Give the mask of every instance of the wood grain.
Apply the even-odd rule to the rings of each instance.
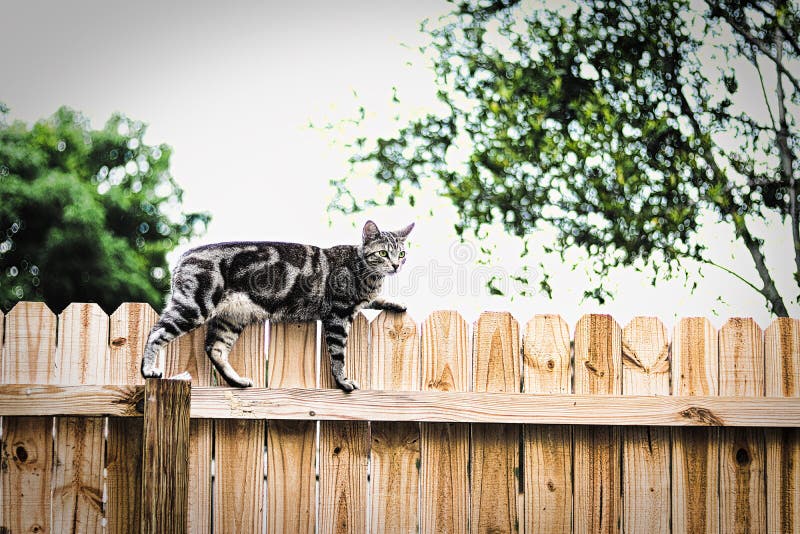
[[[103,519],[104,419],[97,417],[56,417],[55,422],[55,458],[53,479],[52,522],[52,531],[78,533],[103,532]],[[72,303],[59,316],[58,340],[55,358],[55,382],[61,384],[98,384],[107,382],[109,318],[97,304],[80,304]]]
[[[775,428],[766,431],[767,522],[767,531],[786,534],[800,531],[800,433],[799,429]],[[765,348],[766,396],[800,398],[800,319],[779,318],[774,320],[765,332]]]
[[[466,532],[469,519],[469,482],[467,466],[469,461],[469,425],[461,423],[421,423],[420,428],[420,489],[422,506],[420,512],[420,531],[437,533]],[[435,311],[421,325],[421,386],[423,390],[447,391],[469,391],[471,387],[471,354],[469,343],[467,322],[456,312],[448,311]]]
[[[696,533],[717,534],[719,529],[719,430],[715,428],[672,428],[672,532],[683,534]],[[716,396],[719,390],[718,369],[719,363],[717,333],[708,320],[700,317],[681,319],[675,327],[672,344],[672,395],[699,395]]]
[[[362,391],[347,395],[337,390],[279,389],[252,388],[247,390],[213,387],[197,387],[192,390],[192,418],[257,420],[266,419],[321,421],[404,421],[435,422],[611,425],[624,420],[626,426],[653,426],[700,427],[726,426],[733,427],[800,427],[800,398],[707,397],[691,396],[683,397],[564,395],[538,395],[513,393],[405,392]],[[53,386],[29,384],[0,385],[0,414],[8,416],[41,416],[64,415],[137,417],[136,404],[143,397],[141,386]]]
[[[419,529],[419,517],[418,502],[419,498],[420,432],[418,422],[372,422],[371,427],[371,481],[369,489],[369,497],[371,514],[370,533],[416,533]],[[371,376],[371,388],[383,390],[406,391],[419,391],[419,339],[416,324],[409,314],[383,311],[370,325],[370,360],[373,364]]]
[[[107,483],[106,526],[108,534],[121,534],[140,531],[140,506],[141,484],[143,419],[109,417],[106,456]],[[124,303],[112,314],[110,320],[110,357],[107,370],[110,384],[145,385],[139,370],[141,357],[150,330],[157,320],[159,315],[147,304],[137,303]]]
[[[212,510],[208,503],[211,502],[212,484],[211,462],[212,458],[213,420],[193,418],[190,423],[189,434],[189,500],[188,523],[190,532],[207,533],[211,531],[211,518]],[[201,326],[177,338],[168,344],[165,351],[165,376],[169,377],[188,372],[192,378],[192,387],[209,386],[213,383],[211,365],[205,351],[206,326]],[[145,335],[149,334],[149,329]]]
[[[494,425],[474,424],[471,429],[471,529],[480,532],[511,532],[517,529],[519,524],[518,496],[519,486],[519,425],[511,424]],[[518,323],[509,313],[483,312],[474,326],[473,361],[473,392],[518,392],[520,388],[520,352]]]
[[[766,532],[765,438],[763,429],[742,428],[738,429],[722,429],[720,439],[720,530],[725,533]],[[752,319],[734,318],[726,322],[719,332],[720,380],[720,395],[751,396],[763,396],[765,392],[764,365],[764,349],[762,331]]]
[[[215,421],[215,478],[213,506],[213,530],[218,533],[239,532],[262,532],[264,528],[263,518],[264,504],[264,462],[265,422],[257,420],[239,420],[235,421]],[[259,322],[246,328],[234,346],[228,360],[241,376],[251,378],[255,387],[266,386],[265,325]]]
[[[293,532],[300,533],[312,533],[315,527],[315,507],[316,495],[314,465],[316,452],[316,423],[307,421],[280,421],[274,420],[269,422],[267,433],[267,531],[271,533]],[[316,353],[317,323],[271,323],[268,354],[269,362],[269,388],[298,387],[313,388],[316,384]]]
[[[144,412],[144,442],[141,505],[141,533],[146,534],[180,534],[188,532],[188,520],[189,420],[189,407],[191,395],[191,385],[189,381],[177,380],[147,379],[145,387]]]
[[[612,533],[621,531],[621,451],[619,426],[579,427],[574,429],[574,507],[573,518],[575,531]],[[574,337],[575,363],[575,392],[583,394],[620,394],[622,389],[621,331],[618,325],[609,315],[584,315],[577,323]]]
[[[8,532],[50,532],[51,491],[53,460],[53,419],[49,417],[4,417],[2,451],[0,475],[2,491],[0,502],[2,508],[3,526]],[[42,303],[20,302],[14,306],[5,319],[5,337],[2,374],[0,382],[6,384],[25,383],[44,384],[51,383],[54,377],[54,362],[56,343],[56,316]]]
[[[367,531],[369,507],[367,477],[370,433],[368,423],[364,421],[321,421],[320,425],[319,462],[319,533],[358,533]],[[359,312],[355,318],[348,337],[345,363],[347,376],[356,381],[364,391],[370,388],[369,324],[365,316]],[[349,397],[338,390],[330,372],[330,361],[323,334],[321,354],[320,388]]]
[[[572,430],[570,426],[550,425],[525,425],[523,429],[524,463],[523,471],[525,495],[523,531],[528,533],[543,532],[566,534],[572,532]],[[523,393],[549,393],[568,394],[572,392],[571,346],[568,325],[559,315],[537,315],[527,323],[523,339]]]
[[[671,509],[670,464],[670,430],[666,428],[649,427],[627,427],[623,429],[623,523],[625,532],[669,533]],[[623,393],[633,395],[670,395],[669,342],[666,329],[660,320],[654,317],[635,317],[622,331],[623,380]]]

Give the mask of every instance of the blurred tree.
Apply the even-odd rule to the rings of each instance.
[[[585,294],[602,302],[608,294],[601,281],[614,266],[652,267],[654,280],[687,272],[687,258],[729,272],[761,294],[774,314],[787,316],[786,305],[768,269],[761,241],[751,230],[754,221],[772,212],[791,223],[791,250],[800,287],[800,213],[798,209],[798,105],[800,101],[800,4],[783,0],[705,0],[705,4],[683,0],[578,0],[556,9],[508,0],[493,2],[485,0],[457,3],[453,15],[426,29],[444,113],[427,116],[404,126],[395,137],[379,138],[373,148],[360,139],[354,165],[367,162],[377,166],[377,180],[389,186],[388,197],[358,199],[348,189],[347,178],[334,182],[339,191],[333,206],[347,212],[409,195],[408,186],[420,186],[422,178],[434,176],[460,213],[458,233],[500,221],[507,231],[522,237],[548,224],[559,234],[549,251],[563,253],[575,245],[588,253],[599,283]],[[702,216],[710,214],[731,228],[750,253],[760,284],[713,261],[696,237]],[[550,292],[547,277],[540,281],[543,290]],[[763,118],[748,112],[763,109]]]
[[[84,117],[69,108],[61,108],[53,116],[30,127],[20,122],[6,122],[7,108],[0,106],[0,307],[7,312],[18,300],[42,300],[58,312],[70,302],[97,302],[109,313],[124,301],[145,301],[160,309],[170,284],[166,254],[180,242],[203,231],[210,218],[206,213],[179,214],[182,192],[169,173],[170,149],[167,145],[149,146],[144,143],[145,124],[115,114],[101,130],[92,130]]]

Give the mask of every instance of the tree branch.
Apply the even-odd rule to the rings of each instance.
[[[758,11],[763,15],[773,20],[777,29],[782,33],[786,43],[788,43],[794,50],[796,54],[800,55],[800,45],[798,42],[798,37],[794,35],[784,26],[780,22],[775,13],[771,13],[769,12],[756,2],[754,2],[748,6]]]
[[[753,237],[748,228],[743,216],[739,215],[738,210],[739,206],[732,191],[726,175],[716,162],[711,147],[706,147],[706,156],[703,158],[709,166],[718,182],[724,185],[724,192],[730,204],[727,208],[720,206],[722,212],[732,218],[737,237],[741,237],[753,260],[757,271],[763,283],[763,287],[757,290],[767,301],[773,313],[781,317],[788,317],[788,311],[782,298],[778,292],[773,279],[767,267],[759,240]],[[693,111],[683,90],[678,90],[682,111],[690,121],[697,137],[701,138],[705,136],[697,118]]]
[[[792,236],[794,247],[794,255],[796,267],[795,279],[800,286],[800,213],[798,213],[797,192],[796,182],[793,170],[794,158],[788,142],[789,132],[785,102],[785,96],[782,83],[783,76],[778,70],[776,88],[778,107],[778,117],[779,127],[776,138],[781,162],[780,167],[783,179],[789,183],[790,206],[790,217],[792,229]],[[782,59],[783,34],[775,31],[775,42],[778,60]]]
[[[767,45],[761,40],[757,38],[745,27],[741,25],[731,17],[730,13],[718,4],[711,1],[707,0],[708,4],[713,8],[715,14],[722,18],[750,44],[755,47],[775,64],[780,73],[785,75],[795,88],[795,90],[800,94],[800,82],[786,67],[781,60],[772,53]]]
[[[764,284],[760,292],[767,300],[771,305],[773,313],[780,317],[788,317],[788,311],[782,298],[778,292],[773,280],[766,266],[766,264],[759,240],[753,237],[742,217],[741,223],[734,222],[737,233],[741,236],[753,259],[757,270]]]
[[[706,264],[716,267],[733,276],[741,281],[757,292],[761,293],[761,289],[751,282],[743,277],[743,276],[728,268],[711,260],[703,258],[696,258],[699,262]]]
[[[764,81],[763,75],[758,62],[758,58],[755,53],[751,53],[750,59],[754,66],[758,74],[759,79],[762,92],[764,99],[770,118],[773,130],[776,132],[778,131],[772,108],[770,104],[765,86]]]

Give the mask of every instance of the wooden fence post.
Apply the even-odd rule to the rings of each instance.
[[[518,500],[519,482],[519,444],[520,426],[515,424],[471,424],[471,512],[470,529],[474,532],[518,532],[519,522]],[[473,390],[477,392],[520,392],[520,362],[519,325],[509,312],[483,312],[475,324],[473,334]]]
[[[271,420],[267,429],[267,534],[290,532],[297,534],[312,534],[315,529],[315,513],[316,491],[314,473],[316,441],[316,421],[291,421]],[[316,381],[316,350],[317,326],[315,322],[302,323],[270,323],[268,356],[269,354],[268,384],[270,388],[292,387],[313,388]]]
[[[172,533],[176,534],[188,532],[188,468],[189,446],[189,423],[191,392],[191,382],[184,380],[147,379],[145,387],[143,467],[141,505],[141,530],[143,534]]]
[[[787,534],[795,532],[800,528],[800,428],[774,428],[766,430],[767,484],[767,532]],[[766,395],[773,397],[800,397],[800,319],[778,318],[765,331]]]
[[[522,532],[532,534],[539,532],[567,534],[572,532],[573,493],[572,474],[572,427],[565,425],[523,425],[525,500]],[[572,393],[570,333],[567,323],[558,315],[537,315],[527,323],[523,343],[523,387],[525,393],[556,394]]]
[[[55,417],[55,439],[52,507],[52,531],[66,533],[103,533],[103,472],[104,432],[105,420],[101,417]],[[107,380],[109,318],[96,303],[88,304],[71,303],[59,316],[58,340],[54,363],[55,383],[75,385],[80,384],[104,384]]]
[[[51,492],[53,461],[53,417],[4,417],[3,422],[3,445],[0,474],[2,493],[0,500],[2,522],[0,526],[7,532],[51,532]],[[20,302],[15,305],[6,317],[5,331],[6,341],[4,347],[2,374],[0,383],[8,384],[23,383],[45,384],[53,381],[53,368],[56,345],[56,317],[44,303]]]
[[[720,434],[720,457],[719,504],[720,532],[766,532],[766,451],[764,441],[764,428],[735,428],[725,427]],[[719,394],[743,397],[759,397],[764,395],[764,344],[762,330],[752,319],[734,318],[728,320],[719,331]]]
[[[319,446],[319,487],[318,534],[337,534],[366,532],[368,527],[368,498],[367,469],[369,449],[369,423],[362,421],[320,421]],[[346,348],[346,372],[348,377],[354,380],[364,389],[370,389],[370,367],[368,343],[369,325],[365,316],[359,312],[352,324]],[[320,389],[335,389],[336,385],[331,374],[329,355],[323,330],[320,354]]]
[[[672,429],[672,529],[675,534],[719,534],[719,427],[677,427]],[[719,393],[717,332],[707,319],[700,317],[682,318],[675,327],[672,342],[672,395],[691,395],[714,396]]]
[[[764,429],[754,428],[736,428],[726,427],[721,430],[720,449],[720,532],[766,532],[766,458]],[[752,319],[732,318],[719,330],[719,378],[721,395],[749,397],[763,396],[765,392],[764,368],[764,348],[762,331]]]
[[[670,533],[671,496],[670,481],[670,429],[665,427],[638,426],[623,428],[623,524],[625,532]],[[654,317],[635,317],[623,330],[622,346],[623,364],[623,395],[669,395],[670,387],[669,341],[666,329],[660,320]]]
[[[211,529],[211,506],[212,478],[211,474],[213,433],[214,423],[213,419],[192,419],[189,424],[189,481],[188,527],[190,532],[208,534]],[[212,386],[212,376],[211,365],[205,350],[206,326],[201,326],[173,340],[166,346],[166,357],[163,365],[165,377],[171,377],[186,372],[190,375],[193,386]],[[147,328],[145,336],[150,332]]]
[[[124,534],[128,532],[139,532],[141,513],[140,501],[142,476],[143,420],[138,418],[109,417],[106,450],[107,488],[106,517],[106,534]],[[148,303],[123,303],[110,317],[110,358],[108,364],[109,384],[144,385],[144,380],[139,372],[140,363],[147,337],[158,316]]]
[[[621,451],[620,426],[582,426],[574,428],[574,508],[573,527],[575,532],[617,533],[622,531],[621,518]],[[621,329],[610,315],[584,315],[575,326],[574,389],[576,394],[620,394],[622,384]]]
[[[213,492],[213,531],[217,533],[242,532],[259,533],[264,531],[263,519],[264,505],[264,451],[266,422],[262,420],[229,420],[216,420],[214,425],[215,477]],[[266,366],[264,346],[265,334],[265,323],[256,323],[247,327],[236,342],[229,356],[230,363],[242,376],[250,378],[255,387],[266,387]]]
[[[421,532],[450,532],[459,534],[468,532],[469,512],[469,481],[468,474],[470,425],[465,423],[421,423],[421,508],[420,512]],[[421,333],[421,389],[426,390],[453,391],[469,391],[471,387],[471,360],[467,322],[456,312],[436,311],[423,322]]]
[[[371,518],[369,531],[373,533],[415,533],[419,531],[419,516],[418,512],[420,451],[419,442],[419,424],[414,422],[372,422],[371,427],[371,483],[369,487]],[[371,385],[372,389],[412,391],[419,390],[419,339],[415,322],[407,313],[382,312],[371,324],[370,349],[372,366]]]

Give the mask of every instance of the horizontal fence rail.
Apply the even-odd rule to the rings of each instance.
[[[163,365],[166,377],[189,373],[192,386],[140,378],[139,359],[157,314],[148,305],[125,303],[109,317],[95,304],[72,304],[57,316],[41,303],[20,303],[0,320],[0,532],[71,532],[118,533],[164,531],[203,533],[248,532],[282,533],[547,532],[800,532],[800,319],[780,318],[763,330],[750,318],[732,318],[717,331],[706,318],[680,318],[670,333],[656,317],[636,317],[622,328],[609,315],[584,315],[571,329],[559,315],[535,315],[523,324],[506,312],[485,312],[471,325],[455,311],[437,311],[418,324],[409,314],[357,315],[348,340],[346,373],[363,388],[348,395],[334,388],[319,323],[267,323],[248,326],[230,354],[231,365],[256,385],[248,390],[225,387],[215,375],[204,352],[203,326],[169,344]]]
[[[363,390],[347,393],[336,390],[201,387],[192,387],[190,417],[196,419],[257,419],[329,421],[444,422],[584,425],[763,427],[800,427],[800,398],[752,397],[649,396],[449,392],[428,391],[410,392]],[[141,417],[144,386],[69,386],[18,384],[0,386],[0,416],[94,416]]]

